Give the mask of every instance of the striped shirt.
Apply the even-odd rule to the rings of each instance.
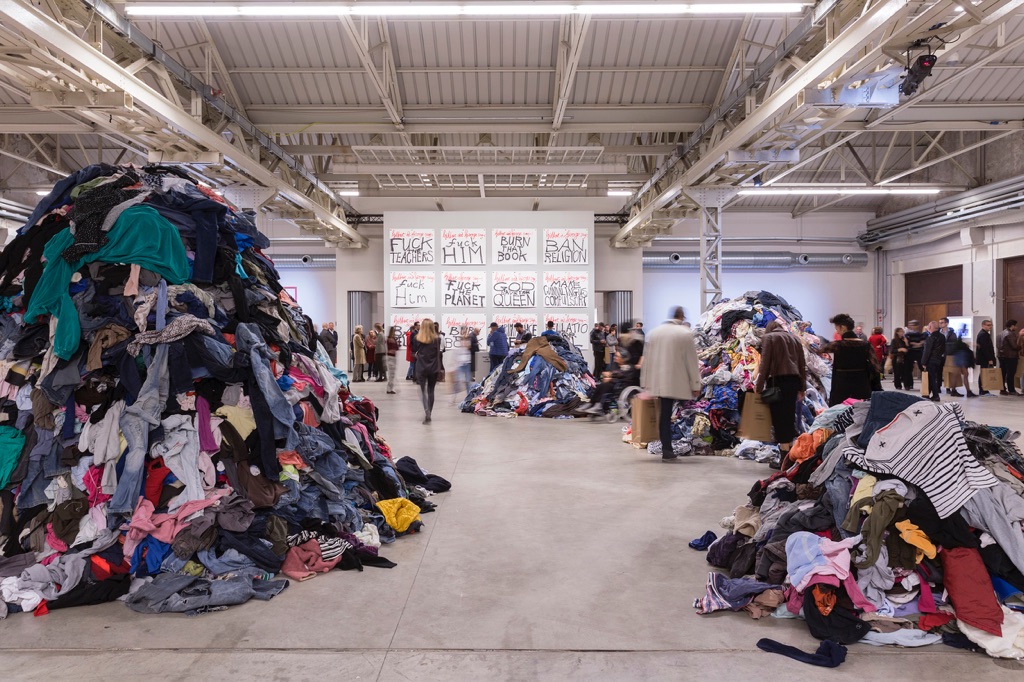
[[[947,518],[957,511],[981,489],[993,487],[999,483],[991,472],[981,465],[968,448],[962,429],[962,411],[958,403],[941,404],[922,402],[913,405],[902,412],[888,425],[878,430],[872,437],[865,451],[853,445],[844,448],[844,455],[850,462],[870,472],[892,475],[921,488],[933,504],[940,518]]]

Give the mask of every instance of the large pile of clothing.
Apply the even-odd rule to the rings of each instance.
[[[558,335],[542,335],[531,339],[524,345],[512,351],[497,368],[488,375],[482,383],[472,387],[461,405],[461,411],[480,415],[509,417],[526,416],[557,418],[571,418],[581,405],[593,392],[595,381],[580,350]]]
[[[736,298],[722,302],[703,314],[693,331],[700,361],[703,389],[699,400],[678,403],[673,418],[673,449],[678,454],[712,454],[723,451],[736,452],[737,456],[764,461],[778,455],[778,450],[756,442],[741,442],[737,435],[740,416],[739,403],[742,392],[753,390],[760,359],[761,339],[768,324],[777,319],[804,344],[809,376],[805,400],[798,410],[799,432],[807,429],[817,413],[827,407],[827,386],[832,370],[827,361],[814,352],[823,345],[823,340],[812,331],[810,323],[803,321],[801,313],[782,298],[767,291],[750,291]],[[646,445],[652,454],[661,455],[661,443],[657,441]]]
[[[722,609],[746,610],[752,617],[803,618],[814,637],[844,645],[856,642],[918,646],[939,643],[984,652],[997,657],[1024,658],[1024,458],[1015,443],[1019,433],[966,421],[958,403],[934,403],[898,392],[876,392],[870,400],[826,409],[789,452],[792,466],[753,484],[748,500],[721,523],[729,532],[709,544],[707,562],[728,572],[711,574],[705,596],[694,602],[699,614]],[[694,541],[697,548],[708,546],[711,535]]]
[[[252,220],[178,167],[120,167],[103,164],[86,168],[59,182],[0,256],[0,617],[122,599],[135,611],[200,613],[279,594],[291,579],[302,581],[333,568],[393,567],[377,549],[422,526],[419,515],[435,506],[425,498],[448,487],[447,481],[428,475],[409,457],[396,462],[377,428],[377,410],[369,400],[349,394],[347,376],[330,363],[308,317],[283,293],[274,264],[260,251],[270,244]]]

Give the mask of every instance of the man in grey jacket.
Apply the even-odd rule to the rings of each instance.
[[[690,329],[684,326],[685,315],[682,307],[675,307],[670,313],[670,319],[647,334],[643,364],[641,368],[641,386],[649,393],[659,398],[660,407],[659,424],[659,434],[662,445],[662,460],[667,461],[677,459],[672,447],[671,417],[676,400],[695,400],[700,396],[701,382],[696,345]]]

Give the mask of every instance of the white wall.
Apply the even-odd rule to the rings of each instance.
[[[595,241],[595,289],[599,294],[594,298],[599,320],[606,320],[603,292],[624,290],[633,291],[633,318],[641,319],[644,308],[644,275],[642,265],[642,249],[625,249],[612,247],[609,239],[618,229],[601,228]]]
[[[904,324],[905,297],[904,292],[904,275],[908,273],[957,265],[963,265],[963,312],[965,316],[987,317],[994,320],[997,329],[1002,327],[1003,294],[1001,260],[1024,256],[1024,222],[1014,224],[977,228],[962,237],[959,229],[920,234],[915,238],[887,244],[884,252],[885,270],[879,277],[880,283],[885,286],[887,306],[886,329]]]
[[[332,321],[338,322],[336,315],[337,296],[335,271],[331,269],[278,269],[282,286],[293,286],[297,288],[298,302],[305,314],[309,316],[318,327],[325,322]]]
[[[725,269],[721,278],[725,298],[734,298],[750,290],[766,290],[782,297],[799,310],[818,332],[830,337],[829,317],[844,311],[870,328],[875,320],[875,259],[870,255],[867,267],[840,270],[802,269],[755,272]],[[775,239],[850,238],[863,231],[867,220],[874,214],[854,213],[815,214],[795,219],[782,213],[726,212],[722,223],[725,237],[754,237]],[[646,327],[650,327],[664,320],[670,307],[682,304],[691,320],[700,318],[700,274],[695,270],[682,272],[650,271],[643,273],[643,318]],[[790,251],[796,253],[858,253],[862,251],[855,243],[802,243],[764,240],[760,242],[725,242],[723,252]],[[697,221],[685,221],[673,232],[675,237],[697,237],[699,228]],[[693,242],[672,249],[680,251],[697,252],[700,244]]]

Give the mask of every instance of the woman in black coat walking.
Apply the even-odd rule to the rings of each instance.
[[[434,402],[435,389],[439,374],[442,368],[441,350],[441,339],[432,320],[426,317],[422,323],[419,331],[412,339],[412,349],[415,361],[415,376],[420,388],[425,417],[422,423],[427,424],[431,422],[431,415]]]
[[[839,314],[830,319],[841,339],[826,346],[823,350],[833,355],[832,382],[828,403],[831,407],[851,398],[865,400],[870,398],[873,391],[882,391],[879,368],[874,351],[868,343],[859,339],[853,331],[855,324],[851,316],[844,314]]]

